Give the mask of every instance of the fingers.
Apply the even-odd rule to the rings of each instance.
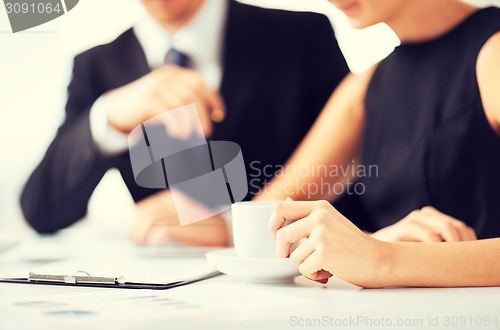
[[[159,247],[165,245],[169,238],[169,232],[167,227],[165,226],[155,226],[149,228],[148,235],[147,235],[143,244],[153,246],[157,246]]]
[[[432,207],[423,207],[420,211],[418,216],[423,223],[431,228],[436,232],[440,234],[444,241],[449,242],[454,242],[470,240],[474,240],[475,234],[472,229],[468,227],[465,223],[443,213]]]
[[[298,246],[289,256],[290,260],[294,266],[298,269],[299,269],[300,264],[315,251],[316,245],[315,241],[312,239],[306,239],[303,243]]]
[[[323,258],[319,256],[319,252],[316,251],[318,244],[317,240],[314,236],[304,241],[290,256],[290,260],[295,267],[305,276],[310,279],[324,283],[325,283],[332,274],[323,270],[323,266],[324,262]],[[303,222],[304,221],[299,221],[295,223]]]
[[[205,84],[202,78],[197,74],[192,72],[188,72],[185,77],[187,78],[184,87],[190,91],[190,96],[183,105],[195,102],[198,111],[199,119],[201,123],[201,132],[197,132],[201,136],[210,136],[212,133],[212,123],[209,116],[210,106],[208,99],[209,88]],[[199,127],[198,122],[198,118],[192,118],[194,126]]]
[[[218,92],[209,88],[199,75],[195,74],[188,83],[190,87],[196,95],[196,104],[200,106],[198,110],[201,122],[205,136],[209,136],[212,134],[213,126],[212,122],[222,122],[225,117],[225,106],[222,98]]]
[[[129,238],[134,241],[140,244],[144,242],[149,227],[153,219],[149,220],[148,221],[144,220],[144,213],[141,209],[141,206],[136,206],[134,218],[131,225],[129,229]]]
[[[129,233],[129,238],[136,242],[140,244],[144,244],[146,240],[149,230],[152,224],[152,223],[148,221],[144,221],[137,217],[133,222],[130,228]]]
[[[421,221],[428,226],[433,229],[442,236],[443,240],[449,242],[456,242],[461,240],[461,236],[455,223],[459,221],[454,221],[454,219],[443,214],[431,207],[423,207],[420,212]]]
[[[477,237],[474,230],[470,227],[469,227],[464,223],[462,223],[456,226],[460,235],[461,241],[470,241],[477,240]]]
[[[193,128],[192,122],[187,112],[172,112],[167,121],[166,126],[167,132],[170,137],[176,138],[182,140],[186,139],[192,134]]]
[[[473,228],[469,227],[467,227],[468,236],[468,240],[478,240],[477,236]]]
[[[213,90],[209,90],[207,96],[208,96],[208,100],[211,110],[210,118],[214,121],[214,122],[219,123],[223,121],[225,117],[225,106],[222,98],[218,92]]]
[[[196,103],[199,116],[199,119],[201,123],[202,131],[200,136],[203,136],[210,137],[213,131],[213,126],[209,113],[209,108],[205,102],[203,100],[201,95],[201,98],[197,98],[197,99]]]
[[[406,231],[400,239],[404,241],[425,242],[442,242],[442,238],[440,234],[436,232],[431,228],[419,222],[412,222],[407,225]]]
[[[427,206],[412,212],[403,219],[395,224],[375,232],[371,237],[386,241],[405,241],[428,242],[453,242],[471,240],[477,240],[474,230],[461,221],[443,213],[432,207]]]
[[[385,231],[379,235],[387,236],[390,230],[392,236],[397,236],[396,240],[407,241],[430,242],[444,241],[447,242],[454,242],[470,240],[476,240],[477,238],[473,229],[469,227],[463,222],[443,213],[432,207],[427,206],[421,209],[411,212],[408,216],[398,223],[379,232]]]
[[[108,115],[108,122],[118,130],[128,133],[141,123],[166,111],[190,104],[196,103],[200,115],[200,119],[205,136],[211,135],[213,122],[221,122],[225,116],[225,107],[222,98],[218,92],[210,89],[205,83],[201,75],[190,69],[168,65],[157,69],[137,80],[131,83],[107,93]],[[181,122],[171,123],[169,129],[170,134],[183,137],[185,133],[183,118],[179,118]],[[193,127],[200,128],[197,121]]]
[[[149,197],[137,203],[135,209],[134,221],[132,223],[129,232],[129,238],[140,244],[147,244],[162,245],[164,242],[164,238],[169,236],[169,230],[178,223],[177,215],[170,192],[166,190]],[[160,232],[156,231],[161,228]]]
[[[223,121],[225,117],[225,105],[222,97],[218,91],[211,89],[206,85],[201,76],[197,74],[192,71],[187,71],[191,73],[191,74],[184,75],[187,79],[186,83],[197,93],[199,99],[201,99],[205,104],[209,111],[205,112],[207,118],[211,125],[211,120],[218,123]]]
[[[285,258],[289,256],[290,252],[290,247],[296,242],[297,242],[303,238],[307,238],[309,236],[315,225],[315,222],[312,217],[314,216],[313,211],[310,215],[304,218],[299,221],[294,222],[286,226],[279,229],[276,234],[276,256],[281,258]]]
[[[129,237],[134,241],[140,244],[144,244],[151,228],[155,224],[156,220],[155,219],[151,219],[145,220],[141,217],[136,217],[131,226],[129,232]]]
[[[323,269],[324,260],[317,248],[313,253],[309,256],[300,264],[299,269],[300,273],[301,273],[308,278],[315,281],[320,281],[324,284],[324,280],[329,278],[333,275],[331,273]]]
[[[158,218],[149,220],[139,219],[135,220],[133,224],[130,229],[129,236],[132,240],[139,244],[143,245],[147,245],[160,246],[164,245],[169,237],[169,229],[173,224],[169,224],[168,220]]]
[[[317,251],[318,240],[310,236],[319,223],[323,219],[321,215],[326,213],[326,209],[333,209],[329,203],[325,201],[309,202],[298,202],[288,201],[276,205],[270,220],[269,228],[272,232],[276,232],[276,251],[277,257],[285,257],[289,256],[292,263],[302,274],[311,279],[325,284],[332,275],[332,274],[324,270],[322,266],[325,262],[324,258],[320,257]],[[292,244],[304,238],[308,238],[300,245],[290,254],[290,249]],[[290,223],[283,227],[285,222]]]
[[[198,131],[198,118],[190,118],[188,123],[181,123],[187,126],[180,128],[181,134],[184,138],[194,131],[202,136],[211,136],[213,128],[211,116],[212,112],[216,114],[217,122],[223,121],[225,112],[223,100],[219,93],[208,88],[200,75],[192,70],[180,68],[172,68],[167,71],[169,74],[158,87],[158,91],[164,105],[162,112],[166,111],[189,104],[195,103],[197,107],[202,128],[201,132]]]
[[[274,234],[284,225],[285,221],[289,223],[294,222],[307,216],[316,208],[327,209],[333,209],[330,203],[326,201],[293,201],[291,202],[283,202],[279,203],[275,206],[268,225],[268,229]]]

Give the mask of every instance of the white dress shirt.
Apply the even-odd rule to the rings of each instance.
[[[133,30],[144,52],[149,67],[153,70],[164,65],[164,59],[169,49],[173,48],[187,55],[192,62],[194,70],[200,74],[208,86],[214,89],[219,89],[221,83],[223,70],[222,63],[223,42],[228,5],[227,0],[206,0],[195,16],[186,26],[171,34],[148,15],[143,21],[134,26]],[[107,118],[106,98],[104,94],[93,105],[90,112],[90,126],[93,139],[101,151],[106,154],[114,154],[122,152],[128,148],[127,135],[120,132],[109,125]]]

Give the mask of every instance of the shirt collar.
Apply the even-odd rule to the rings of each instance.
[[[192,61],[195,70],[201,67],[214,64],[220,65],[222,61],[222,47],[227,9],[228,5],[227,0],[206,0],[190,23],[180,29],[173,34],[169,33],[149,15],[132,28],[140,44],[144,51],[148,65],[152,69],[158,68],[164,64],[164,58],[169,49],[173,48],[188,55]]]

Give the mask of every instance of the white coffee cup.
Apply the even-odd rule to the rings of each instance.
[[[238,257],[247,258],[276,258],[276,241],[274,236],[268,229],[268,224],[276,202],[255,202],[249,201],[236,203],[232,205],[232,216],[233,240],[236,252]]]

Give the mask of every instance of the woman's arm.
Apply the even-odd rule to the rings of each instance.
[[[388,243],[386,267],[381,267],[387,272],[380,277],[387,277],[387,285],[396,286],[454,287],[459,286],[500,286],[500,238],[467,242],[445,243]]]
[[[311,199],[330,198],[321,187],[327,187],[339,182],[344,182],[347,178],[340,176],[332,175],[331,165],[348,170],[349,166],[353,166],[353,160],[357,157],[363,124],[364,112],[363,100],[374,70],[373,68],[361,75],[349,74],[335,91],[310,131],[284,167],[284,171],[272,180],[269,186],[257,196],[255,200],[283,200],[289,197],[302,200]],[[306,189],[313,186],[319,189]]]
[[[481,50],[476,63],[476,73],[482,101],[486,116],[493,130],[500,136],[500,93],[497,92],[500,85],[500,32],[498,32],[487,41]]]
[[[278,257],[289,257],[302,274],[313,280],[325,282],[333,275],[357,285],[368,288],[399,286],[448,287],[457,286],[500,286],[500,239],[495,239],[470,242],[440,243],[388,243],[377,240],[363,233],[326,201],[302,202],[290,202],[277,203],[269,224],[270,231],[276,234]],[[290,246],[304,238],[299,247],[290,254]],[[283,227],[285,223],[290,223]]]

